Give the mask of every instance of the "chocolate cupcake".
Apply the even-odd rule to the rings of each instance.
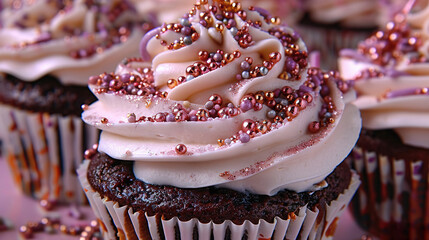
[[[356,218],[363,227],[382,239],[429,239],[429,220],[426,214],[429,210],[428,200],[429,142],[429,122],[428,93],[429,79],[427,46],[428,42],[427,25],[429,21],[429,5],[411,8],[414,1],[410,1],[405,9],[382,29],[360,44],[357,50],[345,50],[341,52],[340,67],[342,75],[348,79],[354,79],[358,97],[354,103],[361,109],[364,129],[351,156],[353,166],[363,178],[363,184],[352,204]]]
[[[146,26],[131,4],[120,1],[111,1],[102,4],[97,1],[41,1],[13,1],[2,6],[0,36],[0,100],[1,122],[0,133],[4,147],[3,156],[8,162],[17,187],[34,198],[57,202],[80,202],[86,200],[79,187],[75,170],[82,160],[84,150],[98,141],[98,131],[94,128],[85,126],[80,118],[82,104],[88,104],[96,99],[87,87],[85,79],[98,72],[114,70],[117,62],[138,52],[138,45]]]
[[[79,178],[103,230],[106,239],[122,238],[189,239],[236,239],[249,238],[326,239],[333,236],[339,217],[359,185],[357,175],[350,171],[346,165],[340,165],[355,144],[360,128],[360,117],[358,109],[346,101],[353,95],[347,83],[339,78],[337,73],[308,67],[306,46],[294,31],[256,10],[242,9],[239,2],[211,1],[197,3],[187,16],[176,23],[166,24],[146,34],[141,41],[141,59],[133,59],[119,64],[115,73],[98,75],[90,78],[89,86],[99,100],[85,108],[82,119],[102,130],[98,148],[86,151],[87,159],[79,170]]]
[[[370,0],[329,0],[325,1],[313,0],[304,0],[302,4],[302,10],[304,13],[302,18],[298,25],[298,31],[306,42],[310,52],[315,51],[319,51],[324,58],[321,64],[322,68],[333,69],[337,68],[338,53],[341,49],[348,48],[356,48],[359,42],[365,39],[373,33],[378,27],[382,26],[389,21],[394,14],[400,11],[405,4],[406,0],[385,1],[383,0],[378,1]]]

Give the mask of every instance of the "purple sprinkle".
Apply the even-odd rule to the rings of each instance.
[[[330,91],[329,87],[325,85],[322,85],[320,93],[322,96],[326,96],[329,95]]]
[[[293,40],[296,41],[301,38],[300,34],[296,31],[294,31],[292,35]]]
[[[368,157],[368,162],[372,162],[371,163],[376,161],[376,158],[374,157],[370,157],[369,159]]]
[[[286,63],[286,70],[289,72],[293,71],[296,68],[297,64],[292,58],[288,57],[287,56]]]
[[[170,115],[169,113],[166,117],[166,121],[169,122],[175,122],[175,116],[174,115],[170,113]]]
[[[250,64],[246,61],[242,61],[244,62],[241,62],[240,67],[244,70],[248,70],[250,68]]]
[[[205,20],[200,20],[200,22],[199,22],[203,27],[207,27],[208,24],[207,23]]]
[[[274,97],[277,98],[279,97],[281,90],[280,89],[276,89],[272,92],[274,93]]]
[[[252,109],[253,105],[252,107],[252,104],[250,100],[246,100],[242,101],[240,105],[240,109],[244,112],[248,111],[248,110]]]
[[[209,112],[210,117],[215,118],[217,115],[217,111],[214,109],[210,109]]]
[[[236,74],[236,80],[242,80],[243,79],[241,74]]]
[[[299,88],[299,91],[306,93],[312,92],[311,91],[312,89],[310,87],[303,85],[302,84]]]
[[[402,171],[397,171],[396,174],[397,175],[399,176],[404,175],[404,172]]]
[[[246,133],[242,133],[239,135],[239,139],[242,143],[246,143],[250,141],[250,136]]]
[[[189,27],[184,27],[181,29],[181,33],[186,36],[189,36],[191,33],[191,28]]]
[[[213,57],[213,60],[217,62],[220,62],[222,59],[222,55],[219,53],[215,53]]]
[[[228,20],[228,25],[231,27],[236,27],[236,24],[235,20],[231,19]]]
[[[123,83],[127,83],[131,81],[130,80],[131,75],[129,73],[125,73],[125,74],[120,75],[120,79]]]

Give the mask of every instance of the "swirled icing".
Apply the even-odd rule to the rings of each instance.
[[[85,109],[82,118],[88,123],[100,128],[102,132],[98,150],[118,159],[135,161],[134,172],[137,178],[149,183],[171,185],[184,188],[197,188],[207,186],[224,187],[261,194],[272,195],[285,188],[299,192],[315,190],[323,180],[347,155],[355,143],[360,129],[359,110],[344,100],[343,93],[353,94],[335,72],[325,72],[308,66],[306,46],[293,30],[280,24],[276,18],[267,18],[257,11],[240,9],[240,5],[214,1],[209,4],[200,4],[177,24],[165,24],[160,28],[148,33],[142,40],[141,51],[146,62],[136,59],[120,64],[114,74],[101,74],[90,79],[90,87],[99,100]]]
[[[400,136],[404,143],[414,146],[429,148],[429,97],[428,93],[429,81],[428,46],[429,42],[429,4],[419,10],[410,10],[413,2],[410,1],[402,14],[396,16],[394,21],[388,23],[385,30],[380,30],[360,45],[357,51],[344,50],[339,63],[341,75],[346,79],[355,79],[355,87],[359,96],[354,103],[361,109],[364,127],[370,129],[394,129]]]
[[[103,71],[112,71],[120,60],[127,56],[138,56],[137,47],[143,33],[142,25],[143,21],[137,14],[131,5],[126,2],[111,0],[102,4],[96,1],[92,3],[82,0],[68,2],[44,0],[35,1],[15,1],[5,2],[1,14],[0,43],[0,72],[13,75],[25,81],[34,81],[46,75],[54,75],[64,84],[85,85],[87,77]]]

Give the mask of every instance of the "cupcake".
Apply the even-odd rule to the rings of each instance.
[[[145,26],[131,4],[120,1],[108,1],[102,4],[97,1],[58,1],[40,0],[38,1],[2,1],[0,37],[0,134],[3,145],[3,157],[7,160],[17,187],[28,196],[52,202],[80,202],[86,199],[80,188],[75,172],[82,160],[84,150],[98,141],[98,134],[95,128],[85,126],[80,118],[82,104],[91,102],[96,99],[87,87],[87,81],[83,80],[101,71],[111,71],[115,69],[116,63],[126,57],[138,54],[138,46]]]
[[[399,12],[406,2],[406,0],[379,1],[369,0],[329,0],[325,1],[313,0],[304,0],[302,4],[302,10],[304,14],[299,24],[299,32],[308,45],[310,51],[320,51],[325,57],[323,62],[321,63],[323,68],[337,68],[338,52],[344,48],[356,48],[359,42],[365,39],[369,36],[380,26],[384,25],[395,13]]]
[[[402,14],[398,15],[382,29],[361,43],[357,50],[345,50],[341,52],[341,58],[339,62],[341,73],[346,79],[353,79],[358,96],[354,103],[360,108],[362,113],[363,129],[357,144],[350,157],[353,166],[362,177],[363,183],[352,205],[357,220],[363,227],[382,239],[429,239],[429,219],[427,215],[429,208],[428,170],[429,166],[429,102],[428,40],[427,28],[429,21],[429,4],[420,9],[414,8],[409,12],[414,1],[410,1]]]
[[[209,3],[200,3],[178,22],[164,25],[146,34],[141,41],[141,59],[132,59],[120,64],[114,73],[103,73],[89,78],[89,86],[99,100],[84,109],[82,117],[85,122],[102,130],[98,147],[86,151],[86,160],[78,170],[80,180],[102,229],[106,239],[144,239],[150,237],[154,239],[243,239],[285,239],[332,239],[340,215],[359,186],[359,179],[343,161],[355,144],[361,126],[359,110],[349,102],[353,94],[347,82],[341,80],[336,72],[326,72],[309,66],[306,46],[293,30],[255,10],[242,9],[239,2],[214,1]]]

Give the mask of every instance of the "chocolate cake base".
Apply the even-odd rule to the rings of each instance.
[[[338,195],[348,188],[351,180],[351,173],[347,164],[341,164],[327,177],[328,187],[318,191],[298,193],[291,191],[284,190],[273,196],[260,195],[249,193],[243,193],[228,189],[211,187],[192,189],[186,189],[169,186],[162,186],[149,184],[135,178],[133,171],[133,161],[114,160],[105,154],[98,153],[91,159],[87,174],[88,181],[92,188],[100,194],[102,198],[105,197],[109,200],[116,202],[121,206],[129,206],[136,212],[141,211],[150,215],[161,214],[165,220],[177,216],[180,220],[185,221],[195,218],[202,222],[222,223],[226,220],[230,220],[236,224],[242,224],[246,219],[256,224],[261,218],[271,223],[276,216],[287,219],[301,207],[306,205],[310,209],[317,207],[322,209],[333,200],[337,199]]]
[[[429,239],[429,195],[429,149],[414,147],[403,144],[399,136],[392,130],[382,130],[374,131],[363,129],[357,144],[350,157],[352,161],[352,166],[360,175],[362,182],[360,189],[350,204],[353,210],[353,214],[360,226],[381,239]]]
[[[95,96],[90,91],[87,86],[78,86],[74,85],[66,86],[60,83],[56,77],[48,75],[37,80],[28,82],[19,79],[11,75],[0,75],[0,103],[18,108],[24,110],[35,112],[46,112],[51,114],[72,115],[80,117],[82,104],[90,104],[96,100]]]

